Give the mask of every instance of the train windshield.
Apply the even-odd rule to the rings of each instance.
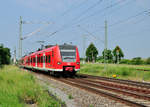
[[[72,46],[68,45],[70,46],[66,45],[68,46],[60,46],[60,51],[63,63],[64,62],[75,62],[76,60],[76,50],[75,46]]]

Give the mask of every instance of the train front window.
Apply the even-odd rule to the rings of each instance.
[[[60,50],[62,58],[62,61],[65,62],[75,62],[76,60],[76,50],[66,50],[62,49],[64,50]]]

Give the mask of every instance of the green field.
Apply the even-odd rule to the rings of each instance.
[[[5,66],[1,69],[0,70],[0,107],[27,107],[31,105],[27,103],[34,103],[35,106],[42,107],[59,107],[60,105],[59,103],[49,96],[46,90],[38,84],[36,78],[35,80],[34,76],[29,73],[25,71],[20,70],[18,67],[12,66]]]
[[[114,64],[107,64],[107,68],[105,71],[104,66],[104,64],[94,64],[90,63],[88,64],[81,64],[81,69],[80,73],[88,74],[93,75],[99,76],[112,77],[113,75],[117,75],[117,77],[115,78],[122,79],[126,79],[130,80],[143,81],[143,80],[146,81],[150,81],[150,71],[142,71],[145,70],[150,70],[150,66],[146,65],[124,65],[118,64],[120,65]]]

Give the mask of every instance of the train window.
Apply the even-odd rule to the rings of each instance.
[[[41,63],[40,58],[39,56],[39,63]]]
[[[48,63],[48,56],[46,56],[46,63]]]
[[[43,56],[43,63],[45,63],[45,56]]]
[[[47,64],[47,55],[45,61]]]
[[[43,56],[41,56],[41,63],[43,63]]]
[[[54,57],[54,51],[52,51],[52,57]]]
[[[48,57],[48,61],[50,64],[50,54]]]
[[[36,61],[35,60],[35,56],[34,59],[34,64]]]

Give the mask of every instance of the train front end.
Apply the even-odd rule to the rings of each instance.
[[[80,71],[80,59],[78,49],[76,46],[70,45],[60,45],[59,47],[61,59],[63,61],[60,62],[62,66],[63,70],[63,71],[65,74],[69,74],[69,73],[74,75],[75,73],[76,75],[76,72]]]

